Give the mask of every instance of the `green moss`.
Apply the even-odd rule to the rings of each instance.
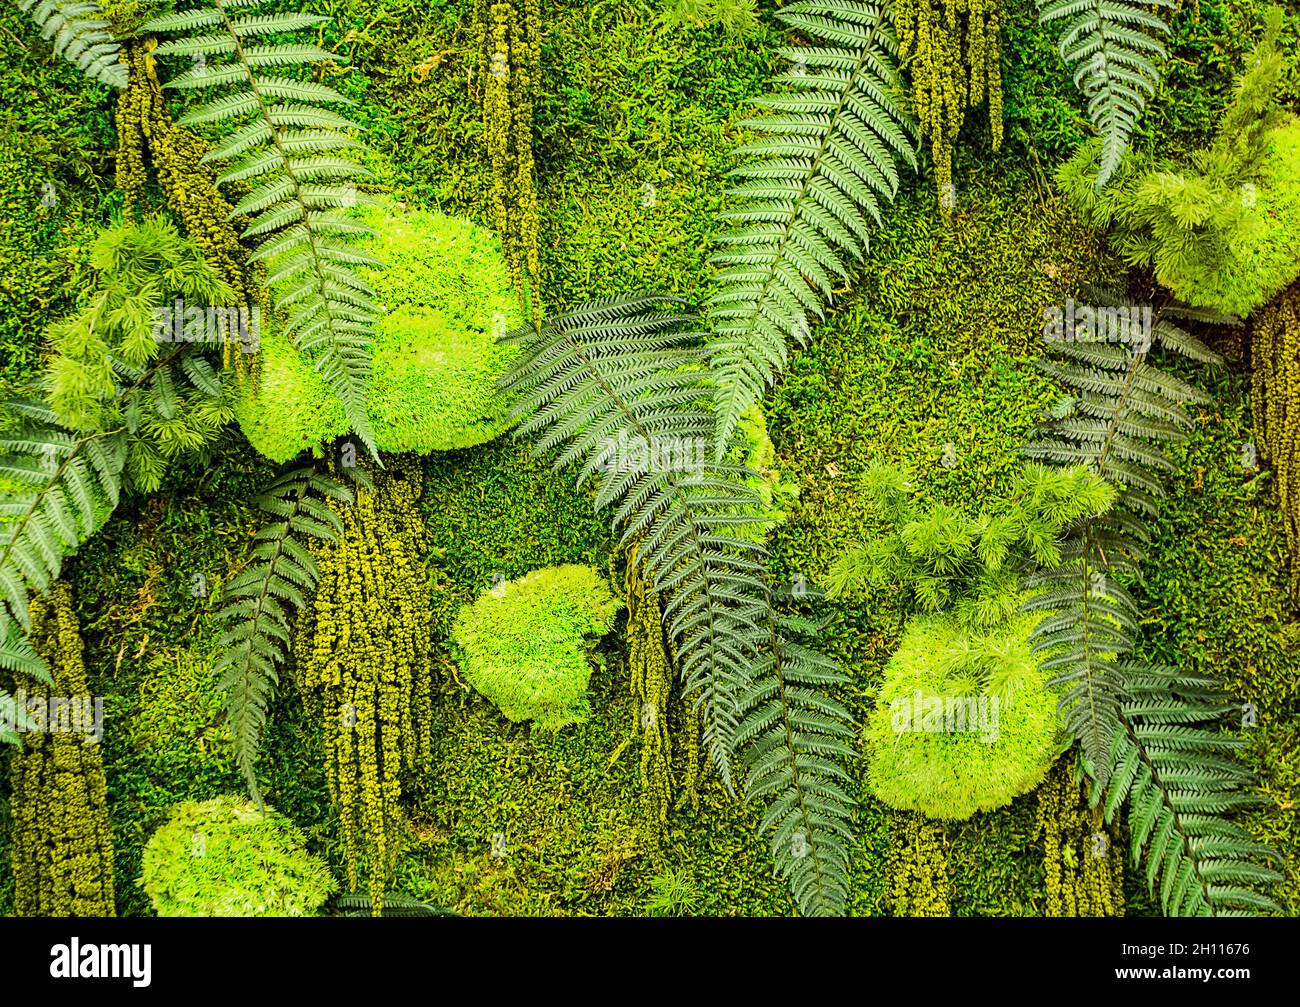
[[[145,846],[141,884],[161,916],[200,916],[235,917],[312,915],[337,888],[325,864],[305,851],[303,835],[291,821],[268,807],[264,810],[240,798],[223,797],[208,801],[178,806]]]
[[[908,175],[862,267],[764,405],[782,476],[802,488],[771,538],[775,576],[813,581],[862,533],[856,476],[877,457],[906,464],[925,495],[975,513],[1019,465],[1012,451],[1057,392],[1032,368],[1044,306],[1059,304],[1084,281],[1113,282],[1119,273],[1100,239],[1053,194],[1050,163],[1089,133],[1084,106],[1029,0],[1008,4],[1004,72],[1009,143],[993,157],[976,122],[958,144],[958,207],[951,229],[938,220],[926,179]],[[423,511],[436,547],[435,646],[445,680],[435,713],[434,769],[411,785],[412,846],[399,862],[395,887],[465,913],[644,914],[659,867],[638,843],[639,789],[626,682],[615,638],[601,649],[609,670],[589,683],[590,720],[554,734],[503,725],[499,712],[457,684],[445,649],[458,608],[494,583],[548,564],[581,563],[604,569],[612,547],[606,517],[591,514],[591,499],[516,442],[502,440],[427,457]],[[659,29],[656,3],[558,0],[546,9],[536,135],[545,302],[557,306],[651,285],[697,297],[707,286],[709,245],[743,100],[762,91],[782,35],[765,5],[758,36],[747,46],[721,44],[718,31]],[[177,801],[208,799],[241,786],[216,760],[193,777],[186,733],[137,749],[131,720],[162,697],[167,655],[181,645],[203,653],[210,596],[242,559],[258,519],[247,504],[274,471],[233,441],[211,466],[182,467],[152,500],[131,499],[71,567],[93,691],[106,696],[104,754],[116,854],[119,913],[153,912],[137,884],[143,844]],[[1240,446],[1250,435],[1244,383],[1236,375],[1219,386],[1219,406],[1204,413],[1172,484],[1144,584],[1153,658],[1187,660],[1259,707],[1250,753],[1269,800],[1248,825],[1300,863],[1295,804],[1297,643],[1278,572],[1283,547],[1269,478],[1240,469]],[[84,273],[85,241],[111,208],[112,135],[109,93],[54,56],[22,13],[0,7],[0,24],[23,42],[4,49],[0,93],[15,122],[0,227],[0,371],[22,381],[35,374],[43,322],[73,306]],[[476,47],[465,1],[341,0],[320,39],[351,68],[328,81],[350,97],[395,186],[422,205],[489,224],[491,192],[480,109],[466,75]],[[1144,115],[1138,139],[1183,149],[1203,146],[1257,25],[1255,1],[1202,0],[1177,11],[1165,86]],[[662,859],[697,881],[706,915],[789,915],[790,899],[754,829],[756,814],[706,778],[699,810],[672,814]],[[946,828],[955,916],[1041,913],[1046,898],[1031,795]],[[273,707],[263,760],[268,798],[308,833],[310,845],[339,870],[343,851],[319,766],[320,735],[286,674]],[[839,696],[865,724],[905,615],[888,597],[875,606],[822,606],[831,623],[818,641],[855,676]],[[894,813],[868,793],[859,759],[848,790],[861,801],[851,848],[852,913],[884,912]],[[43,178],[60,183],[55,212],[39,205]],[[190,595],[193,571],[208,573],[209,600]],[[10,877],[0,868],[0,912],[12,911]],[[6,761],[0,758],[0,818],[7,822]],[[493,857],[492,833],[506,834],[505,857]],[[1283,897],[1297,914],[1294,867]],[[1283,91],[1293,105],[1300,77],[1292,72]],[[0,827],[0,865],[7,863],[8,830]],[[1128,892],[1129,912],[1151,912]],[[177,93],[176,108],[203,96]],[[941,463],[950,442],[957,464]]]
[[[1046,687],[1047,674],[1037,670],[1028,638],[1039,617],[1027,613],[986,634],[974,634],[956,625],[949,617],[918,617],[909,622],[900,645],[888,665],[867,730],[869,753],[868,781],[874,795],[895,808],[920,811],[931,817],[960,820],[1004,805],[1038,785],[1063,747],[1056,692]],[[1022,684],[1011,696],[988,694],[983,681],[1008,673]]]
[[[366,207],[360,218],[378,233],[357,246],[387,264],[384,270],[362,270],[387,310],[375,325],[372,387],[369,408],[377,446],[384,451],[425,453],[466,447],[489,441],[504,430],[507,405],[494,386],[516,352],[496,340],[522,321],[495,235],[464,220],[387,203],[380,207]],[[272,329],[264,334],[261,382],[256,394],[242,402],[238,412],[241,427],[255,448],[274,461],[284,461],[348,431],[342,408],[318,373],[296,352],[283,334]]]
[[[761,406],[754,404],[742,417],[738,425],[739,437],[732,451],[731,460],[748,468],[757,475],[748,480],[752,488],[758,492],[763,510],[770,517],[760,524],[738,527],[736,532],[761,542],[778,526],[786,521],[789,511],[796,503],[799,492],[798,483],[783,475]]]
[[[1098,227],[1114,226],[1114,245],[1135,264],[1151,266],[1157,279],[1188,304],[1244,317],[1252,313],[1300,275],[1300,123],[1293,122],[1270,131],[1263,139],[1267,152],[1253,181],[1230,185],[1215,176],[1139,157],[1131,158],[1108,189],[1098,197],[1092,186],[1100,149],[1096,141],[1086,145],[1057,172],[1061,183]]]
[[[218,690],[210,658],[184,648],[168,648],[152,655],[146,672],[140,680],[138,710],[130,720],[134,746],[148,766],[149,774],[161,779],[180,778],[195,780],[207,777],[221,778],[230,772],[233,747],[228,726],[225,721],[223,697]]]
[[[454,639],[462,656],[461,667],[468,681],[513,721],[534,720],[540,728],[552,730],[588,719],[587,687],[591,674],[585,639],[608,633],[621,603],[614,599],[605,580],[593,568],[569,565],[537,570],[518,580],[500,583],[463,610],[454,628]]]

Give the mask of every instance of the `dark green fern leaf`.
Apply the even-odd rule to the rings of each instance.
[[[261,803],[255,768],[269,702],[278,683],[278,670],[290,648],[293,617],[320,579],[317,564],[306,543],[313,539],[331,541],[342,531],[342,523],[329,502],[352,503],[353,492],[313,464],[284,473],[254,502],[274,519],[257,533],[248,565],[223,587],[217,619],[226,626],[219,640],[221,653],[216,663],[235,747],[236,762],[243,773],[251,795]],[[368,479],[361,469],[345,469],[359,481]]]
[[[119,89],[127,87],[127,66],[120,61],[121,47],[112,32],[112,26],[99,3],[88,0],[18,0],[18,6],[34,20],[41,30],[42,37],[53,42],[55,53],[74,65],[89,77]]]
[[[1132,862],[1138,867],[1144,859],[1146,883],[1167,916],[1249,915],[1281,912],[1276,904],[1255,890],[1283,880],[1273,865],[1282,863],[1279,854],[1256,840],[1224,816],[1257,805],[1260,799],[1246,792],[1253,784],[1252,773],[1231,757],[1245,742],[1212,726],[1225,713],[1241,709],[1217,693],[1214,683],[1180,674],[1176,669],[1124,666],[1127,695],[1120,728],[1113,743],[1113,761],[1105,807],[1108,822],[1127,801]]]
[[[410,896],[397,892],[389,892],[384,895],[380,916],[386,918],[437,917],[460,917],[458,913],[441,907],[422,902]],[[355,917],[373,917],[373,903],[370,895],[345,893],[338,896],[333,900],[333,908],[341,915]]]
[[[5,410],[18,420],[17,425],[0,434],[0,476],[6,489],[0,494],[0,634],[8,634],[12,623],[28,629],[30,590],[44,591],[59,577],[64,560],[101,526],[118,502],[125,454],[125,431],[118,430],[83,433],[70,431],[58,424],[55,413],[42,403],[21,401],[5,403]]]
[[[369,230],[349,219],[352,208],[371,201],[357,186],[374,178],[366,168],[338,153],[362,146],[347,132],[362,128],[327,107],[354,104],[330,86],[287,76],[284,72],[332,58],[316,45],[254,45],[259,37],[295,32],[329,21],[327,17],[303,13],[246,14],[248,8],[263,6],[265,0],[211,0],[212,5],[152,19],[139,30],[185,36],[157,46],[155,56],[191,57],[198,65],[164,82],[170,89],[219,88],[219,96],[179,118],[178,125],[218,124],[230,132],[204,160],[231,162],[217,183],[251,186],[234,208],[232,216],[250,218],[243,235],[259,245],[249,261],[265,263],[276,308],[286,314],[285,329],[296,349],[311,361],[343,405],[349,423],[372,454],[377,457],[367,410],[372,350],[372,326],[379,311],[372,288],[355,272],[355,265],[381,266],[351,243]]]
[[[1187,314],[1179,305],[1150,314],[1112,295],[1093,290],[1086,323],[1064,324],[1051,345],[1068,362],[1044,365],[1073,392],[1073,408],[1046,425],[1023,453],[1063,465],[1085,464],[1117,488],[1116,502],[1107,513],[1076,523],[1061,551],[1062,563],[1034,572],[1025,582],[1034,594],[1027,607],[1048,613],[1034,632],[1035,650],[1067,691],[1061,706],[1067,728],[1081,743],[1083,762],[1110,821],[1125,804],[1135,864],[1145,859],[1147,879],[1167,915],[1233,915],[1276,908],[1252,887],[1271,883],[1280,877],[1266,862],[1276,857],[1225,817],[1252,804],[1250,772],[1229,757],[1242,742],[1203,725],[1231,710],[1213,682],[1171,669],[1146,666],[1131,659],[1141,636],[1139,607],[1125,585],[1138,579],[1149,536],[1144,522],[1156,513],[1172,463],[1167,446],[1185,437],[1192,421],[1183,404],[1207,401],[1202,391],[1155,366],[1148,357],[1155,346],[1210,365],[1222,362],[1213,351],[1169,319]]]
[[[848,844],[852,842],[850,822],[855,801],[848,791],[852,780],[838,761],[854,758],[852,715],[823,692],[848,680],[832,660],[798,643],[799,636],[814,638],[822,626],[794,617],[772,617],[768,649],[754,669],[754,685],[741,703],[748,711],[737,740],[746,747],[747,798],[767,800],[759,832],[769,832],[772,856],[779,872],[787,878],[803,916],[841,914],[848,900]]]
[[[536,452],[558,451],[556,466],[579,465],[579,485],[594,480],[596,508],[612,507],[622,545],[638,540],[638,555],[649,581],[662,600],[665,629],[675,646],[685,693],[701,705],[706,745],[726,787],[733,787],[733,758],[746,742],[747,794],[770,801],[761,829],[772,832],[774,857],[805,915],[841,915],[846,905],[848,819],[852,802],[840,786],[846,775],[833,760],[849,755],[850,717],[817,689],[843,681],[832,663],[790,639],[791,622],[780,620],[773,609],[764,566],[765,549],[739,532],[761,521],[761,499],[745,480],[752,473],[740,466],[703,460],[716,431],[696,318],[677,312],[678,300],[655,294],[594,302],[550,318],[539,332],[529,328],[508,337],[523,349],[501,386],[516,396],[517,434],[533,436]]]
[[[775,78],[782,90],[755,102],[770,114],[738,124],[767,134],[737,150],[747,160],[730,174],[745,181],[728,191],[738,202],[720,217],[733,226],[716,239],[725,247],[711,258],[720,267],[716,290],[707,303],[713,334],[709,350],[717,380],[718,423],[714,441],[714,458],[721,459],[744,412],[762,396],[785,365],[790,344],[803,345],[835,289],[849,277],[849,263],[864,255],[872,226],[880,222],[884,205],[892,201],[900,184],[898,161],[915,167],[914,128],[898,103],[897,44],[884,6],[847,0],[791,3],[776,16],[812,40],[815,44],[780,50],[797,70]]]
[[[1154,95],[1167,54],[1163,44],[1152,36],[1169,34],[1169,26],[1147,8],[1155,6],[1174,7],[1173,0],[1156,0],[1151,4],[1140,4],[1133,0],[1038,0],[1041,24],[1060,23],[1059,53],[1066,64],[1074,69],[1074,82],[1087,98],[1089,116],[1102,141],[1096,189],[1101,190],[1121,164],[1133,132],[1148,100]]]
[[[1155,346],[1215,364],[1222,361],[1209,348],[1169,320],[1170,311],[1155,312],[1102,290],[1089,289],[1087,311],[1065,319],[1049,346],[1065,361],[1047,360],[1041,367],[1068,387],[1073,397],[1071,414],[1050,421],[1022,451],[1028,457],[1061,465],[1085,465],[1119,490],[1115,505],[1104,514],[1080,523],[1062,549],[1062,564],[1033,573],[1026,585],[1038,593],[1029,606],[1058,614],[1039,624],[1034,645],[1058,683],[1068,687],[1062,708],[1067,726],[1080,741],[1091,772],[1104,787],[1111,764],[1110,744],[1118,732],[1125,685],[1119,667],[1131,652],[1138,634],[1138,607],[1122,581],[1136,578],[1147,539],[1144,521],[1155,513],[1167,473],[1173,468],[1166,446],[1185,438],[1192,421],[1183,403],[1207,401],[1203,392],[1149,362],[1149,353]]]

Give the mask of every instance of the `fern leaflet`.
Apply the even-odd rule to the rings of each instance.
[[[197,65],[163,84],[171,89],[220,87],[220,96],[177,119],[177,125],[218,124],[233,129],[204,161],[236,160],[218,179],[218,185],[248,182],[253,186],[236,204],[231,217],[251,217],[243,235],[259,245],[248,261],[264,261],[276,308],[286,313],[285,330],[298,351],[308,357],[342,403],[349,423],[373,456],[377,456],[366,406],[371,373],[372,327],[379,310],[373,290],[353,269],[358,265],[382,265],[352,245],[357,235],[371,232],[348,218],[350,209],[370,200],[356,186],[374,177],[368,170],[338,152],[360,145],[344,131],[361,127],[321,105],[351,105],[352,101],[327,85],[274,73],[330,59],[329,53],[310,45],[250,45],[259,36],[299,31],[331,19],[300,12],[237,16],[239,10],[262,5],[266,0],[211,0],[211,5],[150,20],[140,32],[194,34],[157,46],[155,56],[188,56]]]
[[[111,31],[111,25],[100,4],[91,0],[18,0],[19,9],[31,16],[41,30],[42,37],[53,42],[55,53],[74,65],[89,77],[119,89],[127,87],[127,68],[120,60],[121,47]]]
[[[0,494],[0,635],[7,635],[14,624],[29,629],[30,590],[44,591],[59,577],[64,559],[101,526],[118,502],[125,454],[125,431],[119,430],[85,433],[72,432],[62,427],[53,411],[41,403],[14,400],[5,406],[20,421],[16,427],[0,434],[0,477],[15,488]]]
[[[755,101],[770,114],[738,124],[768,134],[736,151],[747,160],[730,173],[744,182],[727,191],[740,202],[719,216],[733,226],[717,239],[725,248],[711,257],[718,266],[717,288],[706,304],[714,335],[710,343],[719,412],[714,442],[714,459],[721,459],[744,412],[763,395],[786,363],[790,340],[801,346],[810,335],[810,318],[820,319],[837,285],[849,279],[848,262],[865,254],[872,221],[880,223],[882,204],[892,201],[899,187],[898,160],[915,167],[914,129],[897,102],[896,41],[884,6],[847,0],[819,0],[788,5],[777,16],[815,41],[815,45],[780,50],[797,68],[774,79],[784,90]]]
[[[1136,0],[1039,0],[1040,24],[1061,23],[1060,56],[1074,70],[1074,83],[1088,98],[1088,115],[1101,136],[1101,152],[1096,187],[1100,191],[1121,164],[1137,122],[1160,81],[1160,67],[1168,56],[1164,47],[1153,35],[1170,33],[1168,25]],[[1173,0],[1154,0],[1150,6],[1174,7]]]
[[[279,680],[277,666],[282,664],[291,645],[292,615],[305,604],[305,595],[314,590],[319,578],[318,565],[303,539],[335,540],[343,524],[328,502],[352,503],[352,491],[321,471],[313,464],[283,474],[255,501],[257,506],[275,519],[258,532],[248,566],[223,587],[217,618],[226,625],[218,642],[222,653],[216,662],[235,746],[236,762],[245,777],[250,794],[261,803],[255,767],[268,705]],[[360,469],[346,469],[358,481],[369,482]]]

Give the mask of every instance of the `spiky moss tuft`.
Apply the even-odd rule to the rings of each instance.
[[[1266,133],[1266,151],[1256,181],[1238,184],[1139,157],[1130,157],[1103,195],[1092,191],[1100,151],[1097,140],[1086,144],[1056,172],[1059,183],[1097,227],[1113,227],[1113,244],[1136,265],[1152,267],[1157,279],[1178,298],[1194,306],[1245,317],[1270,300],[1300,275],[1300,123],[1292,122]],[[1199,213],[1200,219],[1183,225],[1179,217]]]
[[[291,821],[270,807],[263,809],[241,798],[226,796],[199,803],[185,803],[173,809],[170,820],[155,833],[144,849],[141,884],[161,917],[237,917],[313,915],[337,887],[324,862],[306,852],[303,835]]]
[[[386,202],[360,211],[360,219],[378,233],[357,246],[386,264],[383,270],[359,269],[388,310],[374,327],[374,373],[368,407],[377,445],[383,451],[424,453],[468,447],[491,441],[505,429],[507,404],[494,385],[508,366],[516,350],[499,344],[496,338],[523,322],[495,234],[466,220]],[[237,415],[244,433],[257,450],[274,461],[285,461],[349,431],[343,409],[319,374],[294,349],[285,335],[272,328],[262,335],[262,374],[258,389],[240,404]]]
[[[591,674],[586,639],[607,634],[622,603],[614,598],[605,580],[594,569],[573,564],[535,571],[513,582],[504,582],[486,591],[474,604],[463,609],[453,632],[462,656],[461,667],[470,683],[513,721],[532,720],[544,729],[555,730],[570,724],[584,722],[589,716],[587,689]]]
[[[1022,614],[978,641],[947,617],[917,617],[909,622],[900,645],[888,665],[867,730],[869,750],[868,783],[875,796],[895,808],[920,811],[933,818],[963,820],[978,812],[1001,807],[1041,782],[1062,747],[1057,691],[1046,688],[1047,674],[1038,670],[1028,639],[1039,618],[1036,614]],[[973,650],[981,653],[980,666],[996,661],[1021,665],[1022,686],[1009,696],[988,696],[978,679],[990,669],[977,667],[970,659]]]
[[[1194,261],[1192,270],[1163,273],[1157,268],[1157,277],[1188,303],[1246,316],[1265,303],[1300,275],[1300,122],[1293,122],[1272,132],[1269,138],[1269,151],[1257,189],[1241,194],[1254,219],[1253,226],[1235,230],[1233,243],[1215,250],[1222,253],[1204,262]]]

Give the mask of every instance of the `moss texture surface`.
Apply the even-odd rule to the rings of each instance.
[[[447,283],[448,258],[417,265],[397,254],[392,293],[413,298],[383,323],[392,366],[375,384],[392,413],[377,419],[381,447],[429,450],[420,509],[429,525],[436,671],[432,771],[404,782],[411,831],[391,888],[466,914],[644,914],[655,877],[670,867],[698,885],[702,914],[792,914],[792,901],[755,832],[756,813],[705,778],[699,808],[675,811],[657,854],[642,842],[635,723],[617,627],[598,651],[605,668],[590,681],[590,719],[553,734],[510,722],[457,676],[449,644],[457,611],[495,583],[566,562],[607,570],[614,542],[586,496],[497,430],[498,405],[485,401],[468,423],[426,424],[443,409],[440,390],[412,386],[402,365],[447,337],[449,308],[414,297],[422,283]],[[1031,0],[1008,3],[1003,49],[1007,138],[999,154],[988,149],[987,124],[974,114],[955,150],[956,209],[949,225],[936,212],[931,177],[910,176],[852,283],[764,405],[781,477],[801,490],[772,536],[772,568],[782,582],[816,581],[863,530],[858,478],[873,459],[904,463],[928,497],[974,511],[1015,469],[1014,450],[1058,393],[1035,369],[1043,307],[1123,270],[1054,192],[1050,172],[1088,132],[1066,69],[1039,33]],[[718,28],[665,27],[647,0],[563,0],[546,6],[536,138],[543,302],[553,306],[650,286],[697,298],[708,290],[708,252],[743,99],[763,92],[781,37],[769,16],[745,43],[727,42]],[[238,792],[240,784],[193,661],[213,640],[212,599],[259,523],[249,500],[276,471],[232,430],[215,466],[180,465],[152,498],[130,500],[71,566],[91,689],[106,697],[103,754],[116,856],[118,913],[152,912],[138,884],[143,846],[174,803]],[[1288,855],[1285,910],[1300,914],[1300,829],[1294,810],[1300,775],[1300,637],[1286,592],[1283,531],[1268,473],[1242,468],[1241,445],[1250,438],[1249,373],[1230,345],[1230,363],[1181,454],[1141,592],[1151,655],[1221,679],[1256,710],[1249,754],[1268,802],[1249,824]],[[0,88],[10,119],[0,131],[0,392],[31,385],[43,325],[75,302],[90,234],[115,210],[108,153],[114,144],[107,88],[85,83],[7,6],[0,27],[23,44],[5,46]],[[346,68],[329,82],[354,99],[395,193],[415,219],[465,218],[445,233],[471,258],[493,255],[490,171],[468,71],[477,50],[465,1],[327,0],[316,7],[339,18],[320,38]],[[865,758],[854,766],[853,914],[886,914],[912,904],[889,889],[900,856],[922,864],[912,903],[947,902],[953,915],[1043,915],[1048,901],[1034,795],[918,838],[916,826],[869,795]],[[1191,148],[1203,142],[1247,48],[1256,5],[1204,0],[1177,13],[1169,80],[1140,128]],[[267,800],[301,827],[308,847],[342,877],[345,854],[321,766],[322,735],[288,676],[275,702],[262,762]],[[853,676],[840,696],[864,726],[908,613],[895,603],[869,610],[827,604],[823,645]],[[261,416],[244,428],[261,452],[281,459],[339,429],[342,417],[311,407],[313,375],[292,371],[270,338]],[[503,279],[475,296],[463,336],[486,349],[495,312],[518,319]],[[14,909],[9,863],[10,782],[0,767],[0,914]],[[1153,913],[1142,884],[1126,877],[1127,912]],[[206,595],[192,593],[194,574],[206,577]]]

